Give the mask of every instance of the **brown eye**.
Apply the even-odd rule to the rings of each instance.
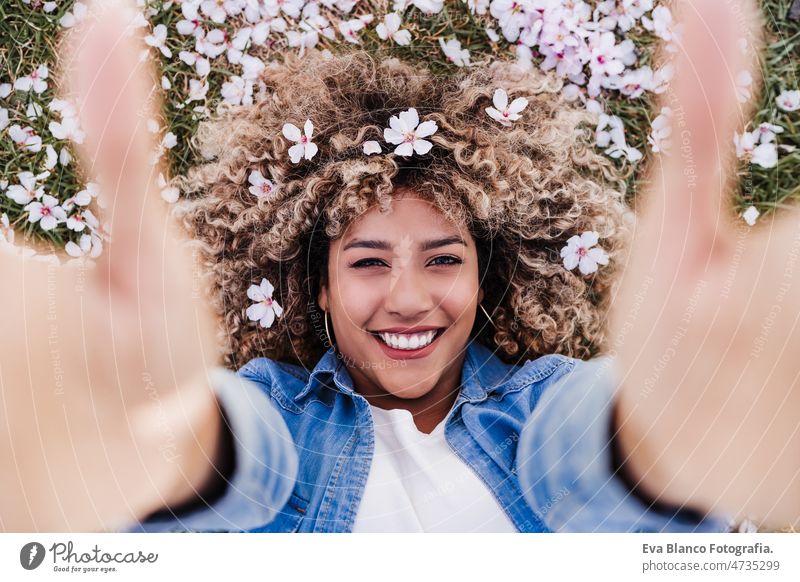
[[[449,265],[460,264],[464,261],[456,257],[448,256],[442,256],[440,257],[436,257],[430,264],[438,264],[434,262],[440,260],[447,260],[451,262],[444,263],[437,263],[440,265]]]
[[[375,263],[384,264],[382,260],[371,258],[363,259],[356,262],[349,266],[353,268],[366,268],[374,265],[369,263]]]

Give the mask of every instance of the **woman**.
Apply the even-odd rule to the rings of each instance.
[[[710,171],[699,212],[677,179],[686,160],[671,157],[640,215],[635,240],[629,241],[622,198],[609,166],[574,132],[583,115],[562,103],[548,78],[517,75],[503,64],[451,84],[396,62],[375,63],[364,53],[327,61],[318,56],[266,71],[269,95],[251,108],[235,111],[200,132],[211,162],[191,173],[185,186],[203,192],[178,209],[200,252],[189,258],[160,219],[143,172],[149,140],[125,113],[144,102],[146,83],[127,93],[122,107],[110,107],[120,72],[137,68],[114,47],[113,25],[90,35],[84,54],[111,54],[111,65],[85,65],[74,78],[91,111],[87,157],[99,165],[115,192],[111,249],[90,276],[91,304],[83,351],[61,359],[85,364],[61,375],[68,386],[54,403],[34,393],[33,406],[12,392],[12,409],[51,420],[42,461],[22,464],[18,484],[48,473],[64,434],[84,474],[58,470],[57,494],[39,493],[50,512],[4,506],[4,523],[66,528],[118,527],[137,517],[145,530],[304,531],[725,531],[733,518],[750,515],[769,525],[796,523],[796,419],[785,411],[793,367],[775,350],[740,366],[759,319],[745,321],[752,335],[741,334],[741,307],[761,281],[755,275],[727,291],[721,314],[714,314],[733,254],[718,223],[728,218],[715,206],[724,191]],[[740,69],[744,60],[734,46],[735,19],[714,17],[713,39],[702,31],[702,14],[687,21],[687,53],[709,55],[673,83],[676,102],[684,105],[697,167],[723,168],[716,135],[732,134],[735,93],[725,71]],[[593,274],[565,270],[560,252],[574,235],[596,232],[611,262]],[[497,87],[528,99],[528,109],[508,129],[483,113]],[[20,262],[6,266],[7,281],[76,282],[79,272],[52,275]],[[223,362],[240,373],[209,370],[218,358],[203,288],[223,319]],[[763,267],[761,252],[775,242],[748,240],[736,263],[745,275]],[[27,326],[55,320],[70,327],[81,307],[79,293],[74,305],[59,299],[54,320],[37,319],[21,305]],[[16,385],[38,385],[24,356],[3,350]],[[676,243],[664,251],[662,241],[680,241],[714,268],[700,274],[701,261],[688,264]],[[35,439],[20,421],[7,460]],[[769,340],[792,340],[792,327],[777,321]],[[691,103],[700,90],[716,99],[710,112]],[[741,395],[716,368],[734,361],[725,374],[745,380]],[[208,281],[190,273],[192,257],[210,271]],[[107,123],[119,130],[110,146],[99,137]],[[613,295],[612,334],[606,335],[604,319]],[[138,273],[130,265],[152,266],[157,256],[164,268]],[[624,264],[622,285],[617,296],[611,280]],[[364,141],[379,141],[380,154],[367,155]],[[85,400],[89,384],[95,410],[80,410]],[[407,138],[412,156],[392,150]],[[59,503],[65,491],[74,493],[69,508]],[[742,420],[755,411],[756,421],[743,429]],[[117,385],[117,394],[90,387]],[[5,305],[20,304],[18,288]],[[788,224],[780,242],[790,242]]]

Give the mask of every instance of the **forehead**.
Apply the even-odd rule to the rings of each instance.
[[[391,200],[391,212],[381,213],[377,205],[356,219],[348,226],[339,242],[344,245],[356,238],[367,238],[394,241],[401,239],[426,240],[435,235],[460,235],[466,239],[470,238],[466,229],[448,219],[433,203],[417,197],[405,196]]]

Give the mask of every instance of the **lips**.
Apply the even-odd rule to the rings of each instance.
[[[369,332],[375,339],[375,340],[383,350],[390,358],[399,360],[423,358],[430,354],[438,344],[438,340],[447,328],[429,328],[438,330],[430,343],[424,347],[412,350],[407,349],[403,350],[392,347],[384,342],[376,332]]]

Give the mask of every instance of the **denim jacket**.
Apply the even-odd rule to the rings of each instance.
[[[560,355],[548,355],[516,365],[503,363],[488,347],[473,341],[468,346],[462,370],[461,390],[445,422],[445,438],[457,456],[472,469],[489,488],[520,532],[728,532],[733,523],[730,516],[714,513],[702,514],[650,506],[631,493],[613,469],[610,445],[613,395],[618,384],[614,360],[608,356],[585,361]],[[218,369],[212,383],[235,439],[235,470],[225,492],[213,504],[179,514],[156,514],[125,531],[351,532],[369,472],[374,446],[373,420],[367,400],[355,391],[347,368],[331,347],[312,371],[266,358],[254,358],[235,373]]]

